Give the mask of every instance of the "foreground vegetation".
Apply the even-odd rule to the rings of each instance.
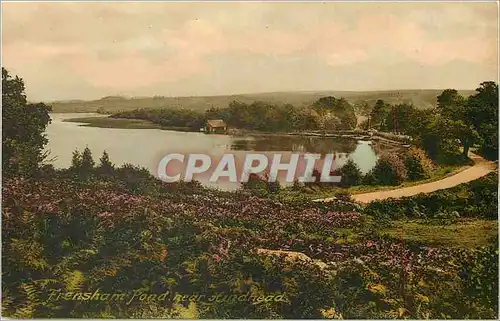
[[[2,315],[17,318],[68,317],[163,318],[421,318],[498,318],[498,236],[495,232],[498,194],[498,176],[492,175],[448,191],[374,203],[365,208],[350,202],[349,197],[330,203],[315,203],[302,196],[279,201],[266,197],[257,197],[246,187],[236,192],[225,192],[204,188],[196,182],[168,184],[157,180],[146,170],[130,165],[115,167],[105,152],[96,165],[89,149],[74,152],[71,168],[59,170],[43,163],[44,130],[49,120],[47,106],[27,104],[23,82],[2,70],[3,136],[3,152],[2,222]],[[373,180],[394,183],[411,171],[418,173],[426,167],[419,162],[402,162],[391,158],[384,160],[372,176]],[[439,227],[448,242],[421,236],[435,233]],[[357,172],[344,170],[349,182],[356,181]],[[473,227],[484,234],[477,237],[469,233]],[[406,231],[406,236],[398,237],[396,229]],[[459,235],[467,236],[467,241],[456,242]],[[279,189],[279,185],[269,185],[270,190]]]
[[[3,306],[5,315],[20,317],[169,317],[176,316],[210,318],[322,318],[326,317],[361,318],[494,318],[497,314],[497,248],[493,222],[488,229],[494,240],[451,243],[436,247],[435,240],[405,238],[403,244],[393,227],[368,218],[371,212],[343,202],[320,204],[299,200],[281,203],[253,196],[243,191],[229,193],[206,189],[194,184],[167,184],[157,181],[146,172],[130,166],[114,169],[103,156],[100,166],[89,168],[84,161],[66,171],[45,173],[45,179],[12,179],[5,182],[3,192]],[[136,300],[127,305],[119,301],[48,300],[51,289],[67,292],[93,292],[98,288],[101,293],[130,293],[139,288],[145,293],[217,294],[265,296],[284,293],[287,301],[258,304],[247,301],[206,303],[175,302],[173,295],[161,302]],[[259,252],[261,248],[301,252],[314,261],[292,260]],[[496,202],[476,196],[462,195],[478,209],[468,213],[476,216],[484,206],[496,212]],[[493,193],[492,184],[482,184],[482,193]],[[425,221],[422,228],[431,232],[437,225]],[[445,229],[459,221],[441,223]]]

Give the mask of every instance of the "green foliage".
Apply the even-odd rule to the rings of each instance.
[[[71,165],[70,169],[75,170],[75,171],[82,167],[82,156],[80,152],[76,149],[77,150],[73,151]]]
[[[498,85],[493,82],[483,82],[476,90],[476,94],[471,96],[466,99],[459,94],[456,90],[450,89],[445,90],[438,98],[438,105],[437,109],[442,119],[438,124],[441,135],[445,130],[449,132],[452,138],[459,139],[463,147],[464,156],[466,156],[470,147],[476,144],[481,145],[481,150],[496,153],[498,149]]]
[[[373,177],[376,185],[398,185],[407,179],[407,171],[403,162],[396,154],[387,154],[382,156],[378,159],[374,168],[372,169],[371,174]]]
[[[203,113],[181,109],[140,109],[116,113],[110,116],[116,118],[139,119],[148,120],[161,126],[173,128],[186,128],[196,131],[203,127],[206,120],[213,119],[223,119],[230,127],[243,129],[274,132],[285,132],[301,130],[329,129],[333,130],[354,129],[356,125],[356,119],[353,108],[344,98],[324,97],[313,103],[311,107],[296,107],[290,104],[276,104],[260,101],[256,101],[250,104],[237,101],[231,101],[226,108],[211,107]]]
[[[89,148],[87,147],[86,146],[81,156],[81,170],[86,173],[88,173],[93,170],[94,166],[95,168],[95,163],[93,159],[92,154]]]
[[[399,104],[390,107],[391,111],[387,113],[386,118],[383,124],[380,129],[392,132],[397,130],[398,133],[409,134],[415,131],[415,126],[419,126],[416,123],[416,119],[420,111],[416,109],[413,105],[407,104]],[[394,121],[394,115],[396,116],[397,128],[396,127]]]
[[[482,139],[481,149],[484,154],[489,156],[493,159],[498,159],[498,101],[499,97],[498,90],[498,84],[491,81],[481,83],[479,87],[476,90],[476,94],[469,97],[467,101],[467,107],[466,116],[469,121]]]
[[[108,153],[105,151],[104,151],[100,159],[100,162],[99,169],[101,173],[110,173],[113,171],[114,167],[113,163],[110,160]]]
[[[94,173],[95,163],[90,150],[87,146],[81,154],[78,150],[74,150],[72,157],[71,166],[68,170],[75,175],[80,179],[86,180]]]
[[[195,187],[188,189],[165,188],[159,195],[147,194],[122,180],[147,179],[146,172],[127,165],[119,177],[117,169],[106,185],[100,184],[99,175],[85,185],[59,177],[41,181],[15,179],[4,182],[2,252],[3,274],[2,299],[4,315],[11,317],[36,318],[88,317],[209,318],[426,318],[492,318],[497,315],[495,302],[490,298],[495,287],[495,253],[481,250],[462,252],[452,248],[436,249],[415,246],[403,247],[398,243],[361,235],[354,239],[343,235],[345,230],[358,228],[361,218],[357,212],[338,211],[340,203],[317,204],[303,199],[278,203],[239,192],[229,193]],[[232,297],[243,295],[284,294],[285,301],[255,304],[250,301],[220,300],[212,304],[166,301],[148,302],[135,299],[130,305],[117,301],[47,299],[51,291],[80,291],[93,294],[97,288],[102,293],[129,293],[138,289],[148,293],[222,294]],[[280,249],[304,253],[313,260],[291,259],[284,256],[259,253],[258,248]],[[487,194],[485,184],[471,188],[482,200]],[[467,277],[460,277],[461,270],[467,270]]]
[[[443,116],[450,119],[461,118],[465,117],[465,106],[467,102],[465,98],[459,94],[457,90],[453,89],[445,89],[437,98],[437,111]]]
[[[432,161],[428,158],[425,152],[421,149],[415,147],[411,147],[408,151],[405,156],[404,161],[407,172],[408,178],[410,180],[418,180],[425,179],[430,177],[430,173],[433,167]]]
[[[455,216],[454,211],[461,217],[475,217],[491,219],[496,219],[498,215],[498,177],[496,173],[491,173],[484,177],[473,181],[469,183],[459,185],[451,189],[439,190],[432,193],[418,195],[410,197],[404,197],[400,199],[390,199],[375,201],[371,202],[365,209],[366,214],[378,217],[382,217],[387,216],[391,219],[397,219],[409,217],[422,218],[448,218]]]
[[[462,163],[467,159],[462,151],[460,151],[460,141],[468,142],[468,139],[475,140],[474,132],[469,132],[470,136],[459,136],[462,127],[462,123],[444,117],[440,115],[431,115],[423,122],[427,125],[423,128],[419,128],[421,132],[417,133],[416,142],[435,162],[442,164],[458,164]]]
[[[255,173],[251,173],[247,182],[242,182],[241,186],[243,190],[247,190],[258,196],[263,197],[269,196],[269,194],[273,194],[278,193],[281,188],[280,184],[277,180],[273,182],[268,181],[268,174],[262,177]]]
[[[471,295],[471,300],[466,303],[476,315],[486,315],[490,311],[485,311],[483,307],[486,306],[491,306],[493,311],[498,311],[498,254],[499,256],[498,244],[493,244],[493,245],[486,247],[475,253],[473,257],[465,263],[460,275],[464,281],[466,291]]]
[[[10,177],[15,175],[30,176],[35,174],[38,170],[40,165],[46,158],[48,154],[42,150],[47,142],[44,132],[50,121],[49,111],[50,107],[42,103],[34,104],[28,104],[26,99],[24,83],[22,79],[17,76],[14,79],[2,66],[2,172],[4,177]]]
[[[478,145],[485,156],[496,159],[498,150],[498,85],[493,82],[483,82],[476,90],[476,94],[466,98],[460,95],[457,90],[451,89],[444,90],[437,98],[438,104],[434,112],[413,111],[413,123],[408,132],[419,146],[423,148],[432,159],[439,163],[446,164],[456,164],[464,162],[467,158],[468,152],[471,147]],[[460,147],[462,147],[462,153],[460,153]]]
[[[344,187],[348,187],[358,185],[361,183],[363,177],[361,171],[355,162],[351,159],[349,159],[342,167],[338,172],[337,174],[343,177],[341,179],[340,185]]]
[[[383,100],[379,99],[380,100],[377,100],[372,110],[370,115],[371,125],[372,128],[376,128],[380,129],[385,127],[385,122],[391,110],[391,106],[385,103]]]
[[[204,125],[204,119],[203,114],[192,110],[167,108],[163,109],[150,109],[145,108],[128,111],[120,112],[111,115],[110,117],[115,118],[138,119],[147,120],[164,127],[169,128],[186,128],[197,131]]]
[[[337,99],[332,96],[322,97],[312,104],[312,109],[317,112],[320,118],[320,122],[322,123],[322,129],[332,129],[337,130],[354,129],[357,122],[353,106],[344,98]]]
[[[274,104],[258,101],[248,104],[237,101],[232,101],[226,109],[219,111],[221,118],[226,120],[231,127],[252,130],[257,130],[273,132],[280,131],[292,131],[310,129],[318,129],[318,124],[312,112],[309,108],[303,108],[295,107],[289,104],[282,105]],[[209,115],[207,112],[206,118],[208,119]]]

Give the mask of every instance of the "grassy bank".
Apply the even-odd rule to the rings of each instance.
[[[131,129],[161,129],[165,130],[188,131],[192,131],[188,128],[182,127],[165,127],[158,125],[146,120],[136,119],[115,118],[105,117],[83,117],[81,118],[74,118],[66,120],[67,122],[84,123],[82,126],[89,127],[110,128]]]
[[[498,220],[468,219],[460,219],[453,223],[444,225],[438,220],[432,221],[420,219],[421,220],[408,220],[394,221],[391,227],[382,229],[379,234],[384,236],[388,236],[395,239],[399,239],[403,238],[405,242],[417,243],[433,247],[448,247],[473,248],[494,243],[498,236]]]
[[[322,186],[303,186],[298,190],[291,187],[287,187],[280,190],[280,198],[291,198],[304,195],[308,198],[313,199],[326,198],[331,197],[338,193],[360,194],[380,191],[397,189],[433,182],[455,174],[468,168],[470,166],[451,165],[446,166],[437,166],[431,173],[430,178],[424,180],[410,181],[406,181],[397,186],[377,185],[360,185],[347,188]]]

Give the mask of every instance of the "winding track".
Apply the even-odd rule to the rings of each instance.
[[[474,163],[474,165],[454,175],[432,182],[419,185],[391,190],[351,195],[354,201],[362,203],[368,203],[372,201],[390,198],[398,198],[416,195],[422,193],[430,193],[437,190],[450,188],[463,183],[466,183],[484,176],[493,171],[496,170],[497,166],[494,162],[488,161],[480,156],[470,152],[469,154]],[[334,199],[334,197],[314,200],[326,202]]]

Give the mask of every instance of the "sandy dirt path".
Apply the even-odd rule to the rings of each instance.
[[[474,161],[474,165],[454,175],[432,182],[419,185],[391,190],[351,195],[356,202],[364,203],[368,203],[372,201],[390,198],[398,198],[416,195],[420,193],[429,193],[437,190],[451,188],[460,184],[468,182],[482,177],[495,170],[497,166],[494,162],[488,161],[476,154],[470,153],[470,158]],[[333,198],[325,198],[327,199],[314,200],[317,201],[328,201]]]

